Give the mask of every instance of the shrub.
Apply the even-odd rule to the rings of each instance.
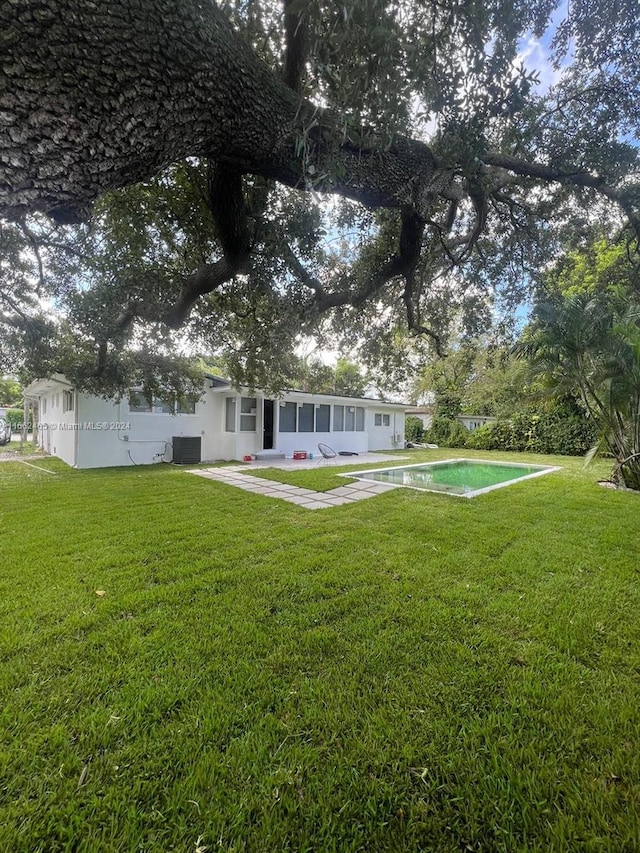
[[[449,433],[446,445],[453,448],[462,448],[467,446],[467,440],[470,434],[470,432],[461,424],[457,421],[453,421]]]
[[[23,409],[11,408],[7,410],[7,420],[11,425],[12,431],[16,432],[21,430],[24,418],[24,414]],[[32,421],[30,416],[28,427],[30,432],[32,429]]]
[[[469,432],[466,441],[467,448],[482,450],[493,450],[499,448],[497,432],[495,428],[498,424],[487,424]]]
[[[408,416],[405,420],[405,439],[409,442],[422,442],[425,434],[425,431],[423,423],[420,419],[414,416]]]
[[[448,441],[452,426],[456,421],[448,417],[440,415],[436,415],[433,419],[431,425],[426,433],[425,437],[428,442],[444,446],[448,446]]]
[[[425,435],[425,440],[431,443],[446,447],[463,447],[467,446],[467,439],[470,435],[469,431],[456,420],[443,416],[436,416],[433,420],[431,426]]]
[[[473,431],[468,431],[457,421],[442,416],[434,418],[426,440],[443,446],[456,447],[466,447],[479,450],[500,450],[518,452],[544,453],[558,455],[584,455],[593,447],[597,438],[596,427],[577,405],[559,404],[549,411],[528,410],[516,413],[512,419],[485,425]]]
[[[583,455],[596,443],[597,433],[594,423],[579,412],[568,410],[564,407],[558,407],[540,419],[539,428],[539,434],[542,452],[564,455]]]
[[[548,412],[522,412],[515,415],[511,421],[502,421],[481,427],[469,434],[466,447],[483,450],[505,450],[519,452],[534,452],[561,455],[583,455],[594,445],[597,436],[594,424],[581,413],[558,407]]]
[[[508,443],[508,449],[518,452],[541,452],[541,448],[538,431],[539,430],[540,414],[533,412],[521,412],[515,414],[510,423],[511,428]]]

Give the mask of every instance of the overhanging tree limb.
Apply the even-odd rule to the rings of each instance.
[[[608,185],[603,177],[581,170],[571,171],[559,169],[535,162],[522,160],[511,155],[494,152],[487,152],[483,157],[483,161],[488,165],[496,166],[505,169],[519,175],[536,179],[546,182],[556,182],[565,185],[592,189],[617,204],[628,218],[638,240],[640,241],[640,216],[625,191]]]
[[[116,0],[108,4],[78,4],[73,0],[27,1],[0,6],[0,25],[6,34],[7,57],[0,78],[0,212],[12,216],[43,209],[63,221],[81,217],[90,203],[105,191],[150,178],[168,163],[190,156],[206,156],[246,173],[268,177],[293,187],[340,194],[372,207],[410,208],[425,220],[431,215],[435,198],[451,198],[454,164],[438,163],[427,144],[397,135],[390,145],[388,128],[370,131],[358,143],[344,136],[346,116],[333,115],[300,98],[280,76],[264,65],[213,2],[158,0]],[[639,219],[623,192],[586,173],[568,173],[492,151],[483,161],[522,175],[592,187],[620,205],[640,233]],[[303,24],[294,26],[292,14],[285,67],[288,84],[299,86],[304,47],[301,43]],[[305,171],[304,163],[314,164],[313,181]]]

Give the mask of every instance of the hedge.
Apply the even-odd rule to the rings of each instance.
[[[431,428],[427,433],[427,440],[442,446],[455,447],[466,447],[479,450],[498,450],[565,455],[583,455],[596,443],[597,433],[592,422],[579,413],[559,407],[549,412],[534,412],[516,413],[510,421],[500,421],[480,427],[473,431],[468,431],[457,421],[441,417],[434,418]]]
[[[23,409],[11,408],[7,410],[7,420],[11,425],[12,431],[17,432],[21,430],[24,419],[24,413]],[[30,414],[28,426],[28,431],[32,431],[32,419]]]

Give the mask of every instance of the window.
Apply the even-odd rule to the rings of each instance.
[[[345,431],[355,431],[355,407],[351,406],[347,406],[345,414],[345,423],[344,425]]]
[[[299,410],[298,432],[314,432],[314,404],[304,403]]]
[[[340,405],[334,405],[334,431],[344,431],[344,406]]]
[[[241,397],[240,420],[240,431],[256,432],[256,420],[257,402],[255,398]]]
[[[170,399],[163,397],[155,397],[153,400],[153,409],[152,409],[154,413],[169,414],[174,414],[174,403]]]
[[[42,398],[41,403],[42,410],[42,414],[46,414],[47,408],[47,398],[45,397],[46,398]]]
[[[235,432],[236,424],[236,399],[233,397],[227,397],[225,401],[225,431],[230,432]]]
[[[383,426],[390,426],[390,415],[388,414],[384,414],[383,417]]]
[[[294,402],[286,402],[280,403],[279,410],[279,432],[296,432],[297,426],[297,404]]]
[[[129,399],[129,408],[131,413],[148,412],[152,412],[152,405],[144,396],[141,391],[134,391],[136,390],[130,392]]]
[[[176,414],[187,414],[191,415],[195,414],[196,398],[194,397],[186,397],[182,398],[179,398],[177,402],[176,409]]]
[[[356,431],[364,431],[365,417],[365,411],[363,407],[356,407]]]
[[[74,392],[65,390],[63,393],[63,412],[69,412],[74,410]]]
[[[321,404],[316,407],[316,432],[330,432],[330,405]]]
[[[382,426],[382,414],[378,413],[377,412],[374,416],[374,425],[377,426]]]
[[[374,426],[390,426],[390,415],[386,414],[376,413],[374,417]]]
[[[140,388],[135,389],[131,389],[129,393],[129,409],[131,413],[142,413],[165,414],[173,415],[176,414],[195,414],[195,406],[197,397],[192,395],[175,399],[174,393],[168,392],[155,396],[150,403]]]

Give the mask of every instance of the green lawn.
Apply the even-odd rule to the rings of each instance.
[[[10,853],[111,853],[336,851],[636,851],[640,849],[640,495],[605,490],[594,484],[608,466],[583,470],[582,460],[528,456],[521,459],[562,465],[564,470],[468,500],[402,489],[346,506],[314,512],[215,483],[167,466],[76,473],[55,460],[37,461],[56,475],[17,463],[0,463],[0,850]],[[327,490],[345,482],[330,469],[278,476]],[[412,460],[477,455],[466,450],[416,453]]]

